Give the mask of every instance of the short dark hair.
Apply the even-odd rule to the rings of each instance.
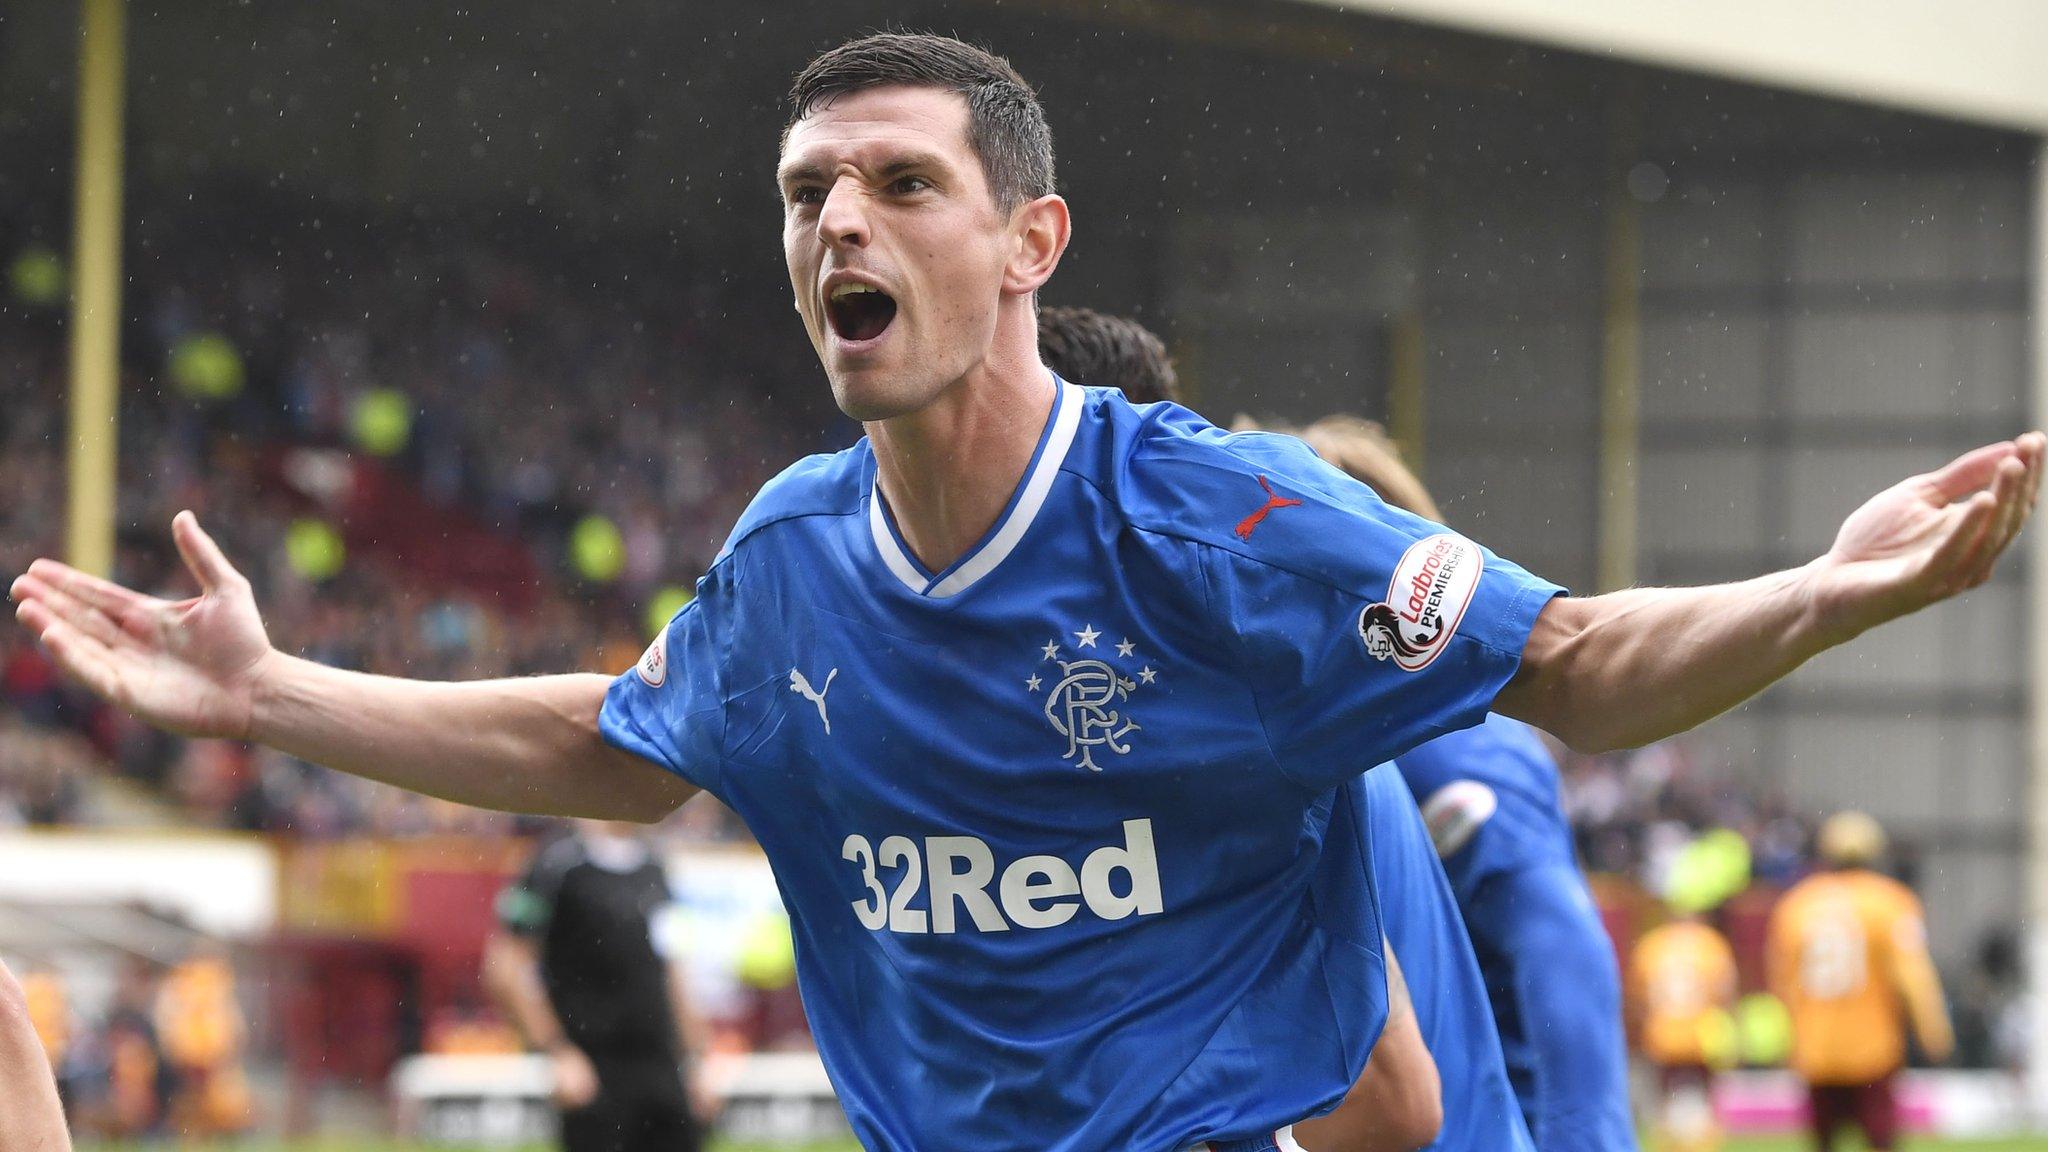
[[[1174,366],[1161,339],[1136,321],[1079,307],[1046,307],[1039,311],[1039,343],[1042,359],[1061,377],[1082,384],[1117,387],[1134,403],[1180,400],[1179,388]]]
[[[795,124],[843,94],[889,85],[937,88],[963,95],[969,107],[968,139],[981,163],[998,209],[1007,212],[1055,190],[1053,139],[1035,91],[1004,58],[956,39],[924,33],[881,33],[844,43],[816,57],[796,76],[789,94],[790,115],[783,132],[784,144]]]

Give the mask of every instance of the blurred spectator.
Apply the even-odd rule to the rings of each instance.
[[[53,1071],[60,1097],[68,1108],[72,1096],[70,1071],[74,1054],[73,1027],[68,988],[61,974],[44,968],[29,968],[22,973],[19,980],[30,1023]]]
[[[2020,937],[2016,927],[1991,931],[1979,942],[1972,963],[1953,984],[1955,994],[1952,1006],[1956,1036],[1956,1062],[1964,1067],[2001,1068],[2019,1079],[2024,1077],[2031,1053],[2032,1011],[2022,974]]]
[[[101,1134],[118,1139],[134,1140],[152,1136],[162,1131],[172,1090],[171,1070],[164,1060],[152,1014],[159,979],[155,965],[141,957],[130,957],[123,968],[115,997],[102,1028],[99,1046],[101,1060],[95,1079],[99,1097],[92,1111]]]
[[[204,1140],[244,1132],[251,1122],[252,1101],[242,1065],[247,1030],[236,998],[234,974],[224,951],[212,945],[179,964],[165,976],[156,995],[153,1013],[163,1058],[172,1075],[167,1114],[173,1130],[186,1139]]]

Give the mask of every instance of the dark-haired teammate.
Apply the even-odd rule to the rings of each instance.
[[[2032,432],[1886,490],[1849,517],[1829,554],[1797,570],[1710,589],[1644,589],[1578,600],[1438,526],[1388,507],[1287,437],[1231,437],[1167,405],[1139,412],[1115,393],[1059,385],[1038,359],[1034,302],[1070,237],[1042,111],[1028,86],[999,58],[943,37],[887,34],[833,48],[798,77],[779,170],[784,251],[798,308],[842,409],[868,428],[854,449],[797,463],[759,494],[698,590],[633,672],[447,685],[325,669],[271,649],[249,587],[187,514],[173,528],[203,594],[167,603],[43,560],[12,585],[20,616],[69,674],[142,717],[185,733],[257,739],[309,760],[475,804],[651,820],[707,789],[742,814],[768,854],[793,918],[804,1002],[849,1118],[870,1148],[1172,1151],[1202,1142],[1339,1152],[1343,1101],[1378,1036],[1386,985],[1364,844],[1328,836],[1336,784],[1496,709],[1593,748],[1655,740],[1731,707],[1832,645],[1982,581],[2030,511],[2046,439]]]
[[[1092,386],[1109,387],[1122,391],[1133,403],[1181,400],[1177,371],[1162,340],[1142,324],[1126,318],[1082,307],[1046,306],[1038,309],[1038,347],[1046,365],[1062,378]]]
[[[1627,1152],[1638,1147],[1630,1107],[1619,966],[1575,857],[1555,762],[1533,728],[1495,714],[1477,726],[1440,737],[1398,757],[1398,768],[1422,809],[1476,950],[1515,1090],[1539,1152]],[[1352,417],[1330,417],[1302,431],[1320,455],[1395,505],[1435,521],[1443,519],[1429,493],[1377,426]]]
[[[1383,925],[1393,952],[1407,968],[1406,1000],[1437,1069],[1442,1114],[1437,1137],[1428,1146],[1436,1152],[1508,1152],[1533,1146],[1507,1073],[1484,982],[1456,902],[1417,804],[1394,765],[1383,765],[1339,786],[1334,818],[1351,822],[1367,836]],[[1046,307],[1039,312],[1040,349],[1049,366],[1064,378],[1092,383],[1111,381],[1136,404],[1179,399],[1177,380],[1162,342],[1145,327],[1125,318],[1076,307]]]
[[[1506,1147],[1484,1124],[1486,1108],[1461,1106],[1461,1099],[1491,1100],[1503,1056],[1530,1135],[1542,1152],[1625,1152],[1636,1147],[1629,1101],[1618,966],[1574,856],[1554,762],[1531,728],[1503,716],[1489,716],[1483,724],[1430,741],[1398,758],[1398,770],[1423,813],[1466,928],[1453,952],[1468,961],[1475,949],[1483,983],[1447,981],[1436,1002],[1417,992],[1414,1007],[1444,1080],[1447,1120],[1440,1148]],[[1075,380],[1114,380],[1136,402],[1178,399],[1178,382],[1161,340],[1135,321],[1078,308],[1045,308],[1040,314],[1040,348],[1050,366]],[[1301,431],[1318,456],[1371,488],[1385,502],[1435,521],[1443,519],[1428,492],[1378,426],[1354,417],[1334,415]],[[1458,1043],[1463,1015],[1490,998],[1495,1025],[1484,1039]],[[1374,857],[1382,890],[1417,881],[1381,855],[1392,845],[1374,842]],[[1408,920],[1383,901],[1389,935],[1399,954],[1416,951],[1403,934]],[[1426,895],[1417,895],[1414,932],[1442,937],[1428,920],[1437,909]]]

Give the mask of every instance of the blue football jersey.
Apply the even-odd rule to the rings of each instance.
[[[1031,464],[987,537],[942,571],[927,571],[903,543],[880,494],[870,445],[800,461],[761,491],[687,607],[610,691],[600,721],[605,738],[709,790],[743,817],[769,858],[793,921],[801,992],[823,1058],[858,1137],[873,1149],[1179,1150],[1201,1141],[1253,1138],[1334,1106],[1355,1079],[1385,1019],[1381,935],[1363,837],[1326,838],[1340,782],[1431,737],[1478,722],[1515,669],[1534,618],[1557,589],[1432,524],[1388,507],[1288,436],[1226,434],[1176,405],[1131,406],[1120,393],[1053,382],[1053,408]]]
[[[1561,806],[1559,774],[1554,759],[1534,728],[1504,716],[1490,715],[1483,724],[1441,737],[1401,755],[1397,769],[1423,811],[1460,904],[1469,907],[1481,883],[1492,875],[1552,864],[1572,865],[1574,855],[1569,825]]]
[[[1406,977],[1421,1034],[1435,1059],[1442,1085],[1443,1125],[1437,1140],[1428,1147],[1439,1152],[1532,1152],[1533,1146],[1508,1075],[1487,992],[1460,912],[1415,802],[1394,765],[1382,765],[1342,788],[1367,832],[1384,930]]]

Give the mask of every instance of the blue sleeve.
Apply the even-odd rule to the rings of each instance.
[[[1218,628],[1234,638],[1276,758],[1287,775],[1312,789],[1328,788],[1435,736],[1479,723],[1516,670],[1533,621],[1559,588],[1436,524],[1384,504],[1370,489],[1317,459],[1307,446],[1289,436],[1230,436],[1225,451],[1199,454],[1173,469],[1177,520],[1209,508],[1202,573]]]
[[[696,598],[673,617],[633,669],[618,676],[610,686],[600,716],[600,730],[606,742],[652,762],[721,797],[725,708],[726,615],[731,598],[727,587],[729,566],[720,565],[698,582]]]

